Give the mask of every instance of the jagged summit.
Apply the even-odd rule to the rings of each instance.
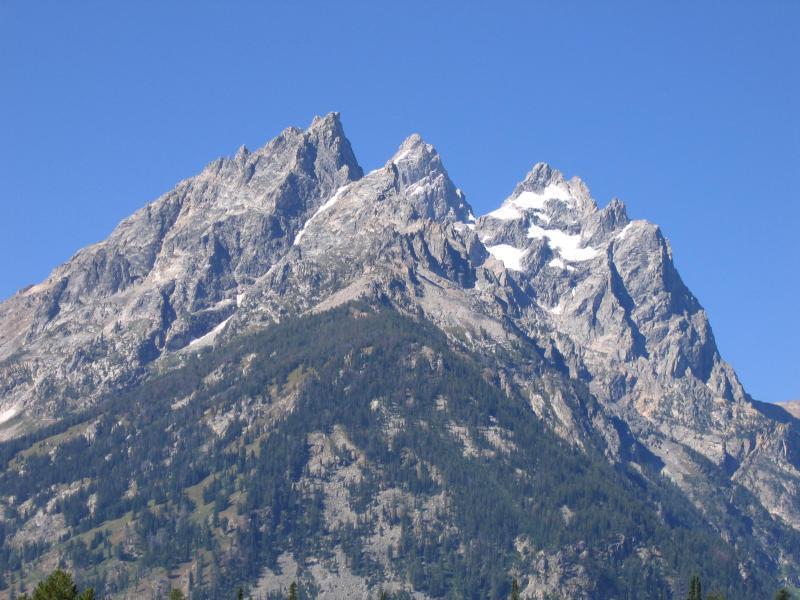
[[[342,128],[341,121],[341,114],[336,111],[332,111],[323,116],[317,115],[313,116],[309,129],[321,128],[340,129]]]
[[[440,157],[433,145],[425,142],[420,135],[415,133],[406,138],[386,165],[394,164],[397,168],[401,184],[405,186],[413,185],[423,179],[440,175],[447,176]]]
[[[422,216],[436,220],[447,220],[463,222],[470,222],[474,220],[472,210],[463,193],[452,182],[435,147],[424,141],[420,135],[415,133],[409,136],[401,145],[387,164],[388,167],[395,166],[398,176],[398,182],[407,198],[411,201]]]
[[[545,162],[538,162],[520,183],[516,185],[511,195],[503,202],[501,206],[485,215],[485,219],[504,220],[513,220],[537,218],[547,223],[555,220],[561,222],[566,226],[573,227],[597,210],[597,206],[584,182],[577,177],[566,180],[562,173]]]
[[[550,185],[557,185],[565,181],[563,174],[557,169],[553,168],[547,162],[537,162],[518,186],[527,191],[539,191],[543,190]]]
[[[516,408],[570,445],[612,463],[631,489],[670,481],[699,513],[687,521],[738,541],[745,530],[758,548],[752,564],[742,561],[732,578],[757,567],[773,573],[800,565],[792,532],[800,531],[800,444],[795,419],[774,419],[754,405],[717,349],[706,313],[678,276],[668,242],[654,224],[630,219],[619,199],[599,210],[582,180],[569,178],[545,163],[537,163],[498,209],[476,220],[465,197],[450,178],[436,149],[416,134],[408,137],[384,167],[364,175],[336,113],[329,113],[304,129],[288,128],[259,149],[218,160],[121,222],[107,240],[81,250],[46,279],[0,304],[0,440],[12,438],[88,408],[101,416],[107,395],[136,390],[155,375],[168,373],[189,361],[285,323],[357,301],[352,318],[369,309],[399,312],[438,330],[445,341],[415,344],[403,368],[444,373],[440,346],[447,343],[460,356],[473,356],[480,380],[520,404]],[[203,455],[201,448],[236,448],[237,439],[223,439],[227,427],[239,428],[255,447],[307,400],[303,383],[321,371],[283,362],[286,339],[276,338],[262,357],[279,378],[247,387],[247,398],[231,397],[220,376],[246,380],[252,373],[249,350],[235,366],[225,363],[203,378],[196,388],[232,403],[230,411],[210,395],[208,408],[190,413],[199,430],[181,439],[178,426],[154,433],[170,448],[203,439],[189,454]],[[476,428],[456,412],[484,400],[463,389],[451,397],[434,386],[377,392],[357,419],[375,420],[374,434],[389,444],[406,444],[404,411],[428,407],[444,421],[436,431],[459,442],[465,461],[493,460],[510,486],[526,486],[526,471],[502,467],[507,457],[526,451],[516,434],[489,419]],[[542,549],[510,528],[502,542],[530,581],[569,581],[549,591],[578,598],[601,597],[582,574],[590,563],[606,565],[643,556],[671,582],[676,578],[655,537],[602,540],[602,544]],[[431,458],[400,448],[405,466],[418,475],[414,485],[442,495],[419,502],[406,490],[379,490],[380,499],[433,507],[430,515],[449,510],[452,490],[431,467]],[[49,496],[23,507],[0,486],[0,515],[16,515],[34,540],[44,519],[57,521],[56,540],[70,528]],[[298,430],[287,438],[314,449],[314,465],[299,470],[311,476],[339,462],[329,457],[327,435],[347,453],[356,452],[332,423],[323,432]],[[373,355],[373,345],[349,349],[335,375],[348,394],[351,366]],[[566,495],[553,513],[566,529],[585,518]],[[350,512],[323,493],[321,510],[334,530]],[[121,479],[113,488],[123,515],[137,483]],[[406,528],[381,521],[356,521],[390,533],[393,551]],[[194,410],[194,387],[171,400],[166,411]],[[95,490],[78,480],[74,488],[54,488],[52,494],[79,494],[86,506]],[[350,493],[350,474],[339,474],[336,502]],[[225,517],[233,530],[249,519],[232,508]],[[130,421],[115,418],[104,423],[112,432]],[[151,464],[170,472],[170,461],[160,455]],[[98,430],[95,422],[86,428],[86,445]],[[348,539],[373,535],[357,526]],[[291,559],[275,555],[272,567]],[[163,487],[184,494],[177,482]],[[240,539],[259,537],[257,528]]]
[[[402,143],[390,160],[392,162],[397,162],[408,159],[410,155],[418,156],[423,154],[432,155],[439,155],[431,144],[426,143],[419,133],[411,133]]]

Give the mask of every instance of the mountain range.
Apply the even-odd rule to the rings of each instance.
[[[671,246],[657,225],[629,218],[621,200],[599,207],[584,182],[538,162],[495,211],[478,217],[446,171],[438,152],[418,135],[408,137],[383,167],[364,174],[336,114],[331,112],[303,130],[290,127],[260,149],[219,159],[121,222],[106,240],[82,249],[45,279],[0,303],[0,587],[15,593],[61,563],[108,596],[137,598],[179,587],[197,598],[227,598],[240,585],[255,597],[279,597],[296,580],[302,597],[369,598],[384,590],[401,598],[503,598],[516,578],[526,598],[679,598],[693,573],[729,598],[765,598],[779,587],[800,585],[800,442],[796,409],[753,400],[718,351],[706,312],[675,270]]]

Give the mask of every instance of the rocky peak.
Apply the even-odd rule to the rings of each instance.
[[[305,135],[311,144],[317,147],[326,149],[329,156],[323,157],[330,161],[329,166],[335,167],[339,171],[345,171],[349,180],[355,180],[363,176],[363,172],[356,158],[349,141],[346,136],[338,112],[332,112],[323,117],[315,117]]]
[[[548,163],[542,162],[537,162],[526,176],[523,181],[518,184],[515,193],[523,191],[542,191],[550,185],[556,185],[566,182],[563,174],[558,170],[551,167]]]
[[[600,243],[611,235],[621,231],[626,226],[630,223],[626,208],[623,202],[617,198],[613,198],[610,203],[600,210],[592,212],[588,217],[584,231],[584,235],[590,243]]]
[[[403,195],[422,217],[441,222],[474,222],[471,209],[462,191],[454,185],[442,163],[440,156],[434,147],[424,141],[419,134],[412,134],[402,144],[387,164],[389,171],[396,169],[398,183]]]
[[[305,130],[290,126],[254,152],[241,145],[235,156],[219,158],[208,165],[201,174],[182,183],[189,186],[212,186],[207,195],[214,197],[205,202],[204,211],[212,206],[211,220],[221,216],[212,212],[215,207],[230,215],[232,208],[244,206],[251,209],[294,213],[316,208],[312,204],[291,201],[298,195],[307,195],[300,189],[321,191],[323,198],[331,190],[363,176],[363,172],[345,135],[338,113],[330,113],[324,117],[315,117],[310,126]]]
[[[403,185],[411,185],[431,175],[436,175],[446,173],[439,155],[434,146],[424,141],[420,135],[415,133],[405,139],[389,162],[397,166]]]
[[[577,176],[567,181],[561,172],[544,163],[537,163],[499,208],[482,217],[477,224],[476,231],[491,254],[508,268],[517,271],[537,272],[546,265],[552,269],[571,272],[580,266],[586,267],[595,258],[600,256],[610,240],[609,234],[623,221],[627,223],[624,208],[614,203],[607,214],[598,210],[587,186]]]

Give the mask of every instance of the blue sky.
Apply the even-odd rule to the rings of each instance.
[[[104,238],[119,220],[220,155],[233,153],[241,143],[257,148],[288,125],[306,126],[314,115],[338,110],[361,164],[368,170],[384,163],[406,136],[415,131],[437,146],[451,175],[480,214],[498,205],[535,162],[543,160],[586,181],[602,206],[614,195],[626,201],[631,216],[659,223],[670,239],[681,274],[709,312],[719,346],[755,397],[769,401],[800,398],[799,295],[800,157],[800,2],[733,2],[362,2],[35,2],[0,0],[0,298],[44,277],[80,247]]]

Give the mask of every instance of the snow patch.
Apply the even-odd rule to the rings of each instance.
[[[535,225],[530,225],[528,232],[528,237],[534,239],[546,239],[549,246],[552,250],[558,251],[561,256],[568,261],[579,262],[593,259],[597,256],[599,252],[596,248],[590,247],[581,247],[582,237],[580,234],[572,235],[557,229],[553,230],[547,230]]]
[[[524,270],[520,262],[527,252],[527,250],[521,250],[507,244],[498,244],[500,245],[488,246],[486,247],[487,251],[495,258],[499,260],[504,264],[505,268],[518,271]]]
[[[225,319],[204,335],[189,342],[188,347],[203,347],[211,344],[217,336],[224,328],[233,315]]]
[[[19,412],[19,408],[15,407],[11,407],[0,412],[0,425],[10,420],[16,416]]]
[[[521,218],[522,214],[517,208],[510,203],[505,203],[497,209],[487,214],[488,217],[500,220],[512,220]]]
[[[550,184],[542,190],[538,192],[530,191],[524,191],[512,201],[517,207],[525,209],[544,210],[548,200],[558,200],[564,202],[572,202],[572,197],[565,185]]]
[[[487,216],[500,220],[511,220],[521,218],[524,210],[544,211],[548,201],[553,200],[572,204],[574,200],[566,186],[557,184],[550,184],[540,191],[524,191],[515,198],[509,199],[494,211],[490,212]],[[546,215],[540,215],[543,219]]]
[[[337,189],[333,196],[317,209],[317,210],[305,223],[301,229],[297,234],[293,242],[293,246],[299,244],[309,224],[319,215],[325,211],[328,210],[336,204],[350,184],[348,184]]]

